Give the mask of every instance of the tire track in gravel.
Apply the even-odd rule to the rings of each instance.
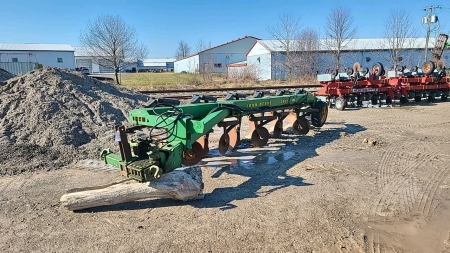
[[[14,180],[11,178],[1,178],[0,181],[0,193],[4,193],[10,186]],[[5,194],[4,196],[6,196]]]
[[[436,150],[428,150],[428,152],[419,153],[415,155],[411,152],[405,154],[405,150],[403,150],[403,156],[399,170],[392,173],[391,180],[386,182],[386,186],[382,188],[376,203],[378,204],[373,204],[369,212],[369,221],[374,221],[375,217],[376,217],[383,213],[383,210],[388,210],[387,208],[393,204],[397,206],[401,205],[406,206],[405,210],[410,210],[413,208],[417,198],[417,194],[414,193],[414,181],[415,179],[414,172],[423,165],[430,162],[433,159],[437,157]],[[400,156],[400,151],[391,151],[390,155]],[[386,171],[386,169],[380,168],[380,170]],[[386,166],[391,167],[387,163]],[[420,151],[416,150],[414,151],[418,152]]]
[[[380,242],[380,238],[379,234],[374,233],[374,231],[370,230],[367,233],[367,240],[366,249],[365,251],[369,253],[381,253],[382,246]]]
[[[434,198],[438,188],[450,174],[450,164],[433,164],[433,160],[443,155],[438,152],[442,150],[435,146],[424,147],[425,150],[416,150],[418,153],[408,153],[403,159],[408,159],[402,163],[401,169],[396,172],[392,175],[381,193],[376,206],[372,205],[369,216],[368,221],[377,221],[376,217],[384,210],[391,205],[396,206],[403,206],[402,210],[406,214],[416,212],[428,217],[438,206]],[[367,231],[367,251],[372,253],[385,251],[381,242],[379,234],[369,228]],[[422,189],[418,188],[417,177],[414,172],[424,166],[431,172],[427,178],[429,178],[428,183]],[[396,154],[400,152],[390,151],[396,149],[389,149],[386,153]],[[436,170],[440,165],[442,169]],[[389,158],[384,158],[386,162]]]
[[[1,189],[0,191],[1,193],[8,192],[12,192],[20,190],[26,182],[25,178],[21,177],[9,177],[5,178],[1,178],[0,185]],[[7,195],[6,193],[5,196]]]
[[[118,173],[120,170],[112,165],[104,164],[104,162],[100,160],[88,159],[84,160],[81,160],[72,165],[68,166],[70,167],[74,167],[78,169],[90,171],[99,172]]]
[[[433,201],[436,202],[434,198],[435,195],[440,184],[449,176],[450,172],[450,164],[446,162],[435,174],[430,177],[424,191],[422,192],[422,196],[419,202],[416,207],[415,211],[416,211],[428,217],[432,211],[439,205],[436,203],[434,209],[431,208]]]
[[[388,183],[388,179],[386,177],[387,171],[390,166],[391,162],[393,156],[392,153],[394,150],[393,148],[388,148],[385,152],[384,151],[379,162],[378,169],[377,185],[380,190]]]

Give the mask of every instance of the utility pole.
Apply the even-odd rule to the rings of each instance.
[[[438,17],[437,16],[433,14],[433,9],[438,8],[443,8],[439,5],[437,6],[432,6],[426,7],[422,10],[426,11],[428,10],[429,11],[427,16],[423,18],[422,19],[422,24],[426,24],[427,26],[427,34],[425,47],[424,58],[424,62],[427,61],[427,53],[429,40],[431,29],[431,23],[435,23],[438,21]]]

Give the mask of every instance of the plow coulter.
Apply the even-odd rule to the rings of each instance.
[[[251,142],[254,147],[263,147],[271,136],[269,130],[273,132],[271,137],[280,137],[285,124],[292,124],[294,133],[301,134],[308,133],[310,126],[321,127],[326,122],[328,111],[327,104],[319,99],[312,93],[298,89],[293,91],[279,90],[273,96],[264,91],[256,91],[250,98],[243,94],[229,92],[225,100],[218,101],[215,97],[202,95],[194,95],[190,103],[181,105],[179,100],[161,98],[157,99],[150,99],[144,107],[132,110],[129,115],[129,122],[134,125],[127,129],[123,126],[115,126],[116,133],[115,140],[119,143],[120,154],[113,154],[110,149],[104,149],[101,155],[105,162],[120,168],[121,174],[141,182],[148,181],[153,178],[159,179],[163,173],[167,173],[184,165],[189,166],[197,164],[209,151],[209,136],[215,126],[223,129],[218,145],[219,154],[225,155],[241,144],[241,125],[244,117],[249,119]],[[127,135],[146,129],[150,134],[144,139],[130,139]]]

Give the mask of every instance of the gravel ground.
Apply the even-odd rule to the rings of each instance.
[[[0,145],[0,174],[14,174],[26,171],[43,169],[47,170],[54,169],[68,164],[79,159],[88,157],[97,158],[103,146],[113,146],[114,125],[125,122],[129,111],[146,100],[146,96],[131,91],[121,87],[105,83],[85,76],[78,72],[54,68],[43,68],[8,80],[5,84],[0,86]]]
[[[15,75],[5,70],[0,68],[0,82],[4,82],[11,78],[15,77]]]
[[[411,103],[401,107],[348,109],[344,111],[330,110],[328,121],[322,129],[314,129],[304,136],[296,136],[287,131],[279,139],[271,139],[266,147],[257,149],[250,147],[248,138],[244,138],[241,146],[226,156],[219,156],[216,147],[222,130],[216,129],[212,137],[211,151],[200,164],[205,185],[203,200],[184,202],[163,199],[147,200],[89,209],[81,212],[70,212],[61,207],[59,201],[66,189],[104,184],[120,179],[118,170],[105,167],[101,161],[81,159],[84,153],[76,153],[77,163],[59,169],[55,166],[48,171],[24,169],[19,175],[4,175],[0,177],[0,252],[7,252],[422,252],[450,252],[450,142],[448,113],[450,104],[441,102],[429,104],[423,102],[419,104]],[[54,131],[59,146],[50,144],[47,137],[42,140],[31,136],[37,132],[18,129],[25,132],[7,134],[12,163],[18,158],[17,171],[29,165],[25,161],[34,153],[50,160],[52,153],[70,145]],[[36,107],[47,110],[42,96],[35,92],[37,99],[22,110],[24,114]],[[86,113],[81,104],[78,111],[108,131],[109,125],[104,126],[94,113]],[[26,145],[25,133],[31,135],[27,151],[16,145]],[[6,122],[3,115],[2,130],[6,124],[18,128],[18,123],[12,124],[12,117]],[[87,145],[80,141],[72,148],[74,152]],[[91,94],[87,104],[96,104]],[[39,120],[39,115],[33,114],[34,120]],[[5,94],[1,92],[2,106]]]

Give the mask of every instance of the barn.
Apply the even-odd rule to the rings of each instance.
[[[38,64],[44,66],[66,68],[71,69],[75,69],[75,65],[74,48],[68,44],[48,44],[26,43],[0,43],[0,68],[6,69],[8,71],[15,74],[24,73],[35,68],[37,68]]]
[[[247,60],[246,59],[246,55],[250,49],[258,39],[252,36],[246,36],[229,42],[201,51],[187,57],[179,59],[174,62],[174,72],[179,73],[184,71],[191,73],[203,73],[207,72],[212,73],[222,73],[227,71],[227,65]]]
[[[281,42],[276,40],[257,40],[248,52],[245,64],[249,67],[255,69],[259,80],[279,79],[283,80],[287,78],[286,59],[286,51]],[[375,38],[377,39],[354,39],[341,51],[341,68],[346,69],[351,68],[355,62],[359,62],[361,66],[371,68],[374,63],[380,62],[385,66],[387,70],[392,70],[389,54],[393,52],[387,48],[385,39]],[[421,67],[424,61],[425,38],[410,38],[414,42],[409,44],[409,46],[402,50],[398,56],[398,63],[408,67],[417,66]],[[325,46],[327,42],[320,40],[316,51],[308,53],[313,53],[313,60],[307,63],[310,73],[324,73],[333,69],[333,54],[329,47]],[[435,39],[430,38],[428,46],[428,56],[430,56],[431,49],[433,48]],[[305,56],[305,51],[296,51],[298,62],[302,63],[301,58]],[[447,56],[443,56],[445,61]]]

